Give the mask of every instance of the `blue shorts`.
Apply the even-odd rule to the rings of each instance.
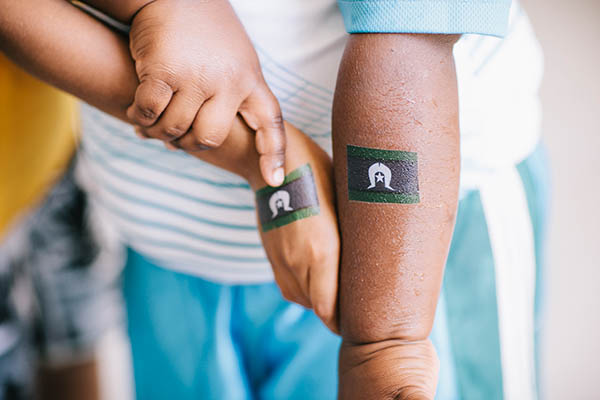
[[[300,306],[283,300],[276,284],[230,286],[214,283],[195,277],[167,270],[153,264],[138,254],[130,251],[124,278],[124,283],[133,360],[137,399],[204,399],[224,400],[251,399],[332,399],[336,397],[338,337],[329,332],[314,314]]]
[[[146,400],[159,399],[320,399],[335,399],[337,390],[337,356],[340,340],[326,329],[312,312],[284,300],[275,284],[228,286],[164,269],[130,250],[124,277],[124,285],[132,349],[137,398]],[[538,327],[536,317],[539,312],[543,236],[547,206],[548,185],[544,152],[539,149],[517,167],[515,173],[523,190],[534,259],[534,281],[529,294],[533,306],[530,321],[518,321],[505,311],[520,304],[514,304],[520,289],[506,285],[506,273],[498,270],[503,259],[497,254],[502,247],[493,242],[499,233],[491,234],[490,214],[483,190],[471,190],[460,201],[456,227],[446,268],[445,278],[431,338],[442,361],[437,399],[500,399],[510,390],[514,390],[519,374],[530,374],[535,387],[535,365],[526,373],[520,370],[524,365],[514,357],[520,347],[506,335],[507,330],[518,331],[531,321],[532,355],[536,349]],[[510,296],[502,295],[508,288]]]

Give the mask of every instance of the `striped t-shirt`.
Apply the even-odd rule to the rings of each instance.
[[[254,283],[271,281],[273,277],[257,231],[253,193],[242,178],[212,166],[182,152],[169,152],[159,142],[138,140],[130,126],[86,105],[82,105],[83,147],[80,165],[84,183],[107,218],[111,220],[128,246],[164,267],[226,283]],[[427,0],[414,1],[341,1],[339,8],[335,0],[260,0],[252,2],[233,0],[232,4],[256,47],[266,81],[278,99],[285,119],[310,136],[327,151],[331,151],[331,109],[338,66],[349,31],[425,31],[433,30],[432,21],[438,21],[438,33],[473,32],[497,35],[505,33],[505,23],[499,23],[508,8],[507,1],[447,1],[456,5],[454,12],[447,11],[445,26],[443,15],[427,17],[425,3],[440,3]],[[505,41],[489,36],[464,35],[455,48],[460,94],[464,189],[472,186],[488,171],[499,165],[513,164],[524,158],[538,141],[536,92],[541,70],[539,51],[525,14],[514,4]],[[481,16],[489,22],[485,27],[471,14],[477,6]],[[419,18],[429,24],[417,30]],[[465,15],[463,30],[456,19]],[[475,8],[461,13],[469,3]],[[416,5],[412,15],[410,4]],[[372,18],[379,11],[381,18]]]

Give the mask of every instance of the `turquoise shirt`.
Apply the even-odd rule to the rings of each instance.
[[[498,36],[505,36],[511,0],[338,0],[346,28],[349,33],[367,33],[371,32],[408,33],[466,34],[471,33]]]

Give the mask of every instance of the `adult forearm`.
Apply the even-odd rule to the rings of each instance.
[[[103,110],[123,119],[128,105],[132,103],[137,81],[133,64],[129,54],[126,40],[97,21],[63,0],[0,0],[0,49],[29,72]]]
[[[342,336],[346,342],[360,344],[392,339],[413,341],[427,338],[431,328],[455,218],[459,173],[459,139],[456,77],[451,48],[457,37],[428,35],[362,34],[351,36],[341,63],[333,111],[334,158],[340,222],[343,244],[340,289],[340,320]],[[349,161],[348,145],[366,148],[399,151],[410,155],[411,162],[390,166],[392,174],[401,174],[379,195],[363,194],[362,201],[349,200],[349,175],[366,172],[353,170],[357,164]],[[413,187],[406,196],[386,197],[387,192],[401,192],[403,182]]]

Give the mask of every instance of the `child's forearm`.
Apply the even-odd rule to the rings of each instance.
[[[126,39],[63,0],[0,0],[0,49],[31,72],[54,85],[75,95],[94,106],[127,122],[126,111],[133,99],[138,81],[129,52]],[[317,213],[291,220],[267,232],[261,230],[261,236],[277,282],[285,298],[314,308],[317,315],[332,329],[336,329],[336,304],[339,251],[339,239],[334,202],[332,165],[329,156],[309,138],[290,125],[286,125],[287,146],[284,168],[289,172],[305,164],[310,164],[318,201]],[[237,116],[229,135],[220,147],[203,151],[189,151],[197,158],[244,177],[254,191],[266,185],[259,168],[259,156],[255,144],[258,136]]]
[[[343,242],[341,302],[341,325],[343,334],[349,341],[366,342],[393,337],[401,337],[409,340],[426,338],[430,330],[453,226],[457,201],[459,168],[458,116],[456,80],[450,42],[446,43],[432,36],[375,34],[371,35],[352,35],[342,62],[334,102],[334,159],[338,192],[338,201]],[[349,201],[348,176],[360,171],[347,171],[347,145],[415,153],[416,163],[391,173],[407,174],[418,170],[418,192],[420,200],[413,204],[378,202]]]
[[[431,35],[355,34],[349,40],[340,68],[333,109],[334,161],[340,226],[343,242],[340,286],[340,327],[344,341],[341,370],[354,368],[343,363],[351,359],[363,368],[375,368],[360,374],[371,378],[370,385],[378,379],[386,381],[387,389],[398,390],[402,384],[419,386],[402,374],[418,374],[418,363],[402,362],[404,355],[387,353],[398,344],[425,341],[430,333],[453,228],[457,204],[459,171],[459,139],[457,89],[452,49],[455,38]],[[342,380],[341,392],[344,398],[372,398],[352,394],[363,383],[353,377]],[[409,347],[417,352],[405,357],[414,360],[424,347]],[[357,346],[358,352],[347,351],[348,346]],[[364,149],[347,149],[350,144]],[[375,152],[368,149],[393,150]]]

